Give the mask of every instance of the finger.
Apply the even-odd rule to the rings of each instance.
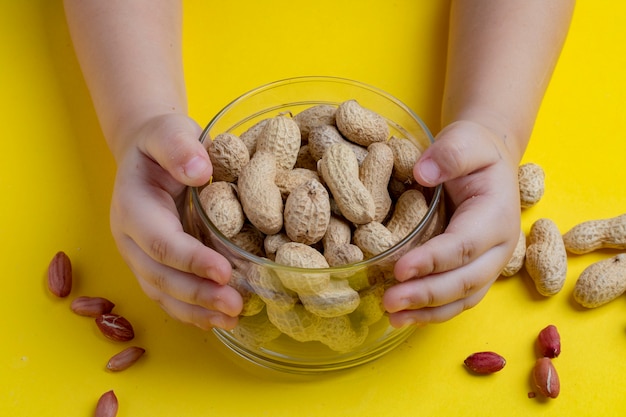
[[[243,308],[243,303],[240,295],[233,287],[218,284],[213,281],[180,271],[156,262],[142,251],[128,236],[119,245],[124,249],[123,253],[138,279],[152,287],[150,293],[154,297],[160,301],[166,296],[171,297],[187,304],[200,306],[205,309],[217,311],[233,317],[237,316]]]
[[[503,246],[497,246],[472,263],[460,268],[443,273],[415,279],[394,285],[385,292],[383,299],[383,304],[388,312],[393,313],[401,311],[443,306],[467,298],[489,286],[499,275],[501,269],[499,260],[508,252]]]
[[[194,121],[183,115],[167,115],[158,119],[151,125],[151,129],[144,134],[140,143],[140,148],[173,176],[177,180],[185,185],[200,186],[208,182],[212,173],[212,168],[207,151],[199,140],[201,129]]]
[[[121,238],[127,236],[155,261],[169,266],[175,269],[191,273],[197,276],[210,279],[220,284],[225,284],[230,277],[231,267],[228,261],[220,254],[206,246],[197,239],[184,232],[174,203],[170,196],[162,190],[154,187],[144,195],[137,195],[132,190],[143,190],[145,186],[133,184],[134,179],[129,183],[122,184],[116,190],[120,197],[115,196],[111,211],[112,225],[123,232],[113,231]],[[125,195],[134,195],[132,202],[124,198]]]
[[[408,280],[455,269],[472,262],[476,259],[495,246],[506,244],[505,250],[513,250],[510,237],[514,235],[519,237],[519,219],[509,213],[510,210],[501,209],[485,196],[480,196],[469,200],[459,207],[452,217],[444,233],[434,237],[423,244],[411,250],[397,261],[394,270],[395,277],[398,281],[403,282]]]
[[[414,167],[414,176],[419,183],[425,186],[435,186],[451,179],[460,177],[474,172],[479,169],[497,162],[502,156],[494,138],[493,133],[478,124],[464,121],[464,122],[450,124],[437,135],[437,140],[426,149]]]
[[[424,325],[430,323],[440,323],[451,319],[465,311],[477,305],[484,297],[488,291],[488,286],[466,298],[441,306],[429,308],[424,308],[416,310],[405,310],[395,313],[389,315],[390,324],[394,327],[398,328],[410,325]]]
[[[200,306],[185,303],[159,291],[148,285],[142,285],[144,291],[149,297],[158,302],[162,309],[168,313],[172,317],[181,322],[193,325],[204,330],[209,330],[215,327],[229,330],[235,327],[238,322],[238,318],[227,315],[218,311],[210,310]]]

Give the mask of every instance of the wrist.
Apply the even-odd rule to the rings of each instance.
[[[199,135],[202,129],[190,119],[185,112],[177,111],[174,106],[154,106],[149,110],[145,109],[135,113],[128,113],[120,117],[114,124],[110,125],[108,129],[103,128],[108,146],[116,161],[121,160],[130,150],[141,148],[141,143],[145,143],[146,137],[151,136],[158,135],[169,118],[177,118],[191,124],[188,128],[193,129]],[[181,130],[186,128],[181,126]]]
[[[447,125],[467,122],[478,125],[482,128],[487,130],[492,138],[497,139],[499,143],[503,145],[513,162],[518,163],[520,162],[528,144],[530,133],[532,126],[524,128],[515,127],[512,122],[502,115],[495,111],[484,109],[468,109],[447,120],[444,117],[444,130]]]

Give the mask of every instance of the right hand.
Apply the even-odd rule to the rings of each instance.
[[[183,322],[193,324],[203,329],[214,327],[230,329],[237,325],[237,317],[243,306],[242,298],[236,290],[227,285],[231,272],[231,266],[225,258],[182,230],[180,211],[187,186],[198,186],[207,182],[213,172],[207,152],[198,139],[202,129],[184,114],[166,114],[148,120],[137,129],[121,138],[124,145],[116,150],[117,172],[111,204],[110,220],[112,233],[121,254],[136,277],[143,291],[173,317]]]

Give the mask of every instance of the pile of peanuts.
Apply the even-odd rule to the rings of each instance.
[[[422,153],[414,141],[391,134],[386,118],[352,100],[348,100],[336,106],[323,104],[311,106],[296,114],[284,113],[258,121],[241,134],[221,133],[205,144],[213,165],[213,180],[199,191],[199,200],[208,218],[223,235],[241,249],[284,266],[309,269],[277,268],[271,270],[251,262],[233,260],[233,273],[230,283],[244,298],[244,308],[234,335],[246,344],[258,347],[284,334],[300,342],[319,341],[335,351],[348,351],[362,344],[368,335],[369,327],[383,318],[382,297],[384,290],[392,282],[390,272],[400,252],[374,273],[368,268],[341,274],[326,269],[357,263],[389,250],[417,227],[429,208],[423,189],[413,181],[413,166]],[[424,237],[430,237],[437,231],[431,226]]]

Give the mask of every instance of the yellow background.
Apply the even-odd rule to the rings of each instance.
[[[2,299],[0,303],[0,416],[87,416],[101,393],[114,388],[120,402],[119,416],[476,416],[584,416],[623,415],[626,410],[626,296],[596,310],[583,310],[572,301],[571,292],[578,274],[592,261],[615,255],[616,250],[570,257],[568,279],[562,292],[551,298],[540,297],[526,273],[498,280],[481,304],[451,321],[418,330],[407,342],[378,361],[347,371],[316,377],[289,376],[242,363],[210,334],[176,322],[145,297],[118,254],[108,228],[108,207],[115,165],[106,148],[72,49],[59,1],[40,0],[20,1],[0,0],[0,14],[0,115],[2,122],[0,233]],[[382,88],[409,104],[437,132],[447,25],[447,1],[432,0],[274,1],[191,1],[186,1],[184,47],[191,115],[204,125],[227,101],[260,84],[286,77],[304,75],[332,75],[356,79]],[[585,219],[610,217],[626,212],[626,30],[626,6],[622,1],[578,1],[570,34],[540,112],[525,160],[541,164],[546,172],[546,194],[539,204],[523,213],[524,230],[540,217],[552,218],[563,232]],[[108,296],[136,327],[135,343],[148,349],[144,358],[130,369],[115,375],[104,370],[106,359],[129,344],[116,344],[101,337],[91,319],[76,316],[69,311],[70,299],[78,295]],[[547,324],[556,324],[562,334],[563,354],[554,361],[562,382],[561,397],[551,401],[527,398],[537,332]],[[45,275],[48,262],[57,250],[65,250],[73,260],[76,281],[72,295],[63,301],[47,293]],[[473,351],[495,350],[509,361],[501,372],[484,378],[471,375],[463,368],[463,359]]]

